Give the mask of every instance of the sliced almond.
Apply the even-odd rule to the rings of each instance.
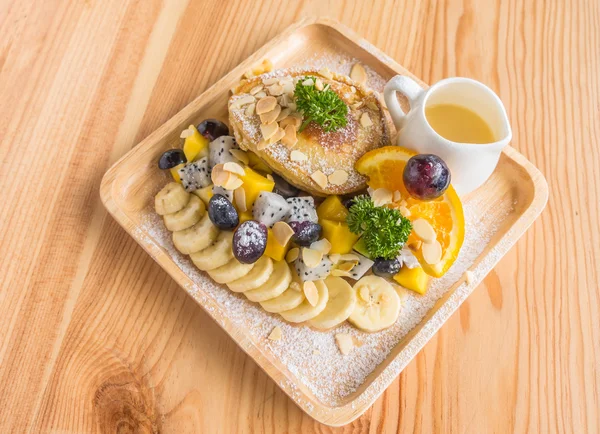
[[[232,107],[235,108],[240,108],[248,104],[254,103],[256,100],[255,96],[249,95],[245,95],[237,99],[232,103]]]
[[[468,270],[466,271],[465,271],[464,275],[467,285],[471,285],[473,283],[474,279],[474,274],[472,271]]]
[[[292,125],[287,125],[284,130],[284,136],[281,140],[284,145],[289,148],[293,147],[297,144],[298,140],[295,127]]]
[[[343,263],[338,265],[338,269],[343,271],[350,272],[356,265],[356,263],[352,262],[345,262]]]
[[[325,67],[318,71],[318,72],[320,75],[328,79],[333,79],[333,75],[329,69],[330,68]]]
[[[305,247],[302,247],[302,259],[307,267],[311,268],[315,268],[320,263],[323,258],[323,254],[321,251]]]
[[[238,177],[237,175],[230,173],[231,175],[223,185],[223,187],[227,190],[233,191],[239,188],[243,185],[243,180]]]
[[[401,200],[401,195],[400,191],[397,190],[393,192],[393,202],[397,202]]]
[[[237,163],[235,162],[226,162],[223,166],[223,170],[229,172],[236,174],[240,176],[245,176],[245,171],[243,167]]]
[[[263,150],[270,146],[270,144],[268,141],[264,140],[260,140],[258,144],[257,145],[257,150]]]
[[[362,108],[363,102],[360,101],[351,105],[351,108],[357,110],[355,109],[359,109],[361,106]]]
[[[270,77],[272,78],[267,78],[262,80],[263,84],[266,86],[270,86],[279,82],[279,78],[277,77]]]
[[[254,103],[252,103],[247,106],[245,111],[245,115],[249,117],[254,115],[255,111],[256,104]]]
[[[310,249],[315,250],[316,250],[322,253],[322,255],[327,255],[331,249],[332,246],[330,242],[325,238],[322,239],[314,242],[310,244]]]
[[[292,281],[294,282],[291,282],[289,288],[291,288],[293,290],[300,292],[302,289],[300,283],[296,281]]]
[[[272,230],[274,236],[276,241],[282,246],[286,246],[294,234],[294,231],[286,222],[280,221],[274,224]]]
[[[293,102],[292,101],[291,97],[289,95],[285,94],[284,94],[279,97],[278,98],[278,103],[283,107],[288,107],[289,103]]]
[[[338,264],[339,261],[340,263],[341,258],[341,254],[336,253],[328,256],[329,260],[334,264]]]
[[[372,198],[375,205],[376,206],[382,206],[388,204],[392,202],[392,193],[390,190],[383,188],[379,188],[373,191]]]
[[[285,132],[282,128],[278,127],[275,133],[268,139],[270,145],[277,142],[283,138],[285,134]],[[277,125],[277,123],[273,123],[273,125]]]
[[[238,210],[238,211],[243,212],[247,211],[246,196],[245,189],[240,187],[241,188],[237,188],[234,192],[234,201]]]
[[[310,304],[312,306],[316,306],[318,302],[319,298],[318,295],[318,291],[314,282],[310,281],[306,281],[303,285],[303,291],[305,296],[307,300]]]
[[[337,277],[352,277],[352,276],[351,272],[342,270],[336,268],[331,270],[331,275]]]
[[[292,125],[297,130],[300,126],[302,122],[301,118],[295,115],[295,113],[291,113],[288,117],[284,118],[280,123],[280,127],[284,128],[289,125]]]
[[[297,110],[297,106],[296,103],[292,102],[290,102],[289,104],[288,102],[288,107],[293,111]]]
[[[260,127],[262,135],[264,140],[269,140],[278,131],[279,127],[277,123],[272,123],[270,124],[262,124]]]
[[[267,95],[265,91],[263,90],[259,92],[254,96],[258,99],[261,99],[267,97]]]
[[[354,93],[352,94],[356,93],[356,87],[352,86],[350,88],[352,93]]]
[[[360,122],[362,127],[367,128],[368,128],[373,125],[373,123],[370,118],[369,114],[366,112],[365,112],[361,115]]]
[[[342,254],[339,259],[342,261],[345,261],[357,263],[360,262],[360,259],[358,255],[351,253],[347,253],[349,254]]]
[[[290,263],[294,261],[298,258],[300,252],[299,248],[295,247],[291,249],[290,249],[286,255],[286,260],[289,264]]]
[[[421,248],[422,255],[424,260],[430,265],[434,265],[440,262],[442,255],[442,248],[440,243],[436,240],[430,243],[424,243]]]
[[[317,170],[310,175],[311,179],[316,183],[323,189],[327,188],[328,182],[328,181],[327,177],[322,171],[318,170]]]
[[[321,79],[320,78],[316,78],[315,83],[315,88],[320,91],[322,91],[324,87],[324,85]]]
[[[283,86],[277,83],[278,84],[274,84],[268,87],[267,90],[270,95],[277,96],[281,95],[284,93],[284,89]]]
[[[271,111],[261,114],[260,115],[260,119],[262,124],[264,124],[268,125],[276,121],[281,111],[281,107],[279,105],[275,105],[275,107]]]
[[[277,122],[279,122],[284,119],[291,113],[291,109],[287,108],[286,108],[281,109],[280,107],[280,112],[277,118],[276,119]],[[283,126],[282,128],[284,128]]]
[[[347,182],[348,178],[349,177],[347,172],[343,170],[335,170],[333,173],[328,176],[328,180],[331,184],[340,186]]]
[[[347,355],[355,348],[354,341],[351,335],[346,333],[337,333],[335,336],[336,343],[340,351],[343,355]]]
[[[300,161],[306,161],[308,158],[305,154],[300,151],[294,150],[292,150],[290,154],[290,160],[293,161],[299,162]]]
[[[248,92],[252,95],[256,95],[259,92],[264,89],[264,86],[262,85],[258,85],[254,87]]]
[[[276,326],[272,331],[268,337],[269,340],[278,341],[282,339],[282,331],[279,326]]]
[[[405,217],[410,217],[411,213],[409,209],[407,207],[403,206],[399,206],[398,209],[401,214]]]
[[[211,174],[211,179],[214,185],[221,186],[226,182],[230,174],[230,172],[225,172],[223,169],[224,164],[218,164],[213,167]]]
[[[412,250],[413,251],[418,251],[421,247],[423,243],[419,240],[417,240],[407,244],[408,248]]]
[[[309,79],[305,79],[302,83],[302,85],[307,86],[313,86],[314,84],[314,82],[312,78],[307,78]]]
[[[183,130],[180,135],[180,138],[185,139],[193,134],[193,130],[190,128]]]
[[[412,221],[413,230],[418,237],[426,243],[433,243],[436,239],[436,234],[434,229],[430,223],[424,219],[420,218]]]
[[[350,75],[351,79],[361,84],[365,84],[367,80],[367,75],[366,71],[363,66],[359,63],[357,63],[353,65]]]
[[[272,175],[267,173],[266,175],[265,175],[268,180],[269,178],[269,180],[274,182],[274,179]]]
[[[247,165],[249,164],[249,159],[248,154],[240,149],[230,149],[229,151],[231,155],[237,159],[244,164]]]
[[[277,104],[277,100],[275,97],[271,96],[267,96],[265,97],[260,99],[256,104],[256,108],[255,110],[256,114],[261,115],[265,113],[269,112],[273,110]]]
[[[379,109],[378,105],[373,101],[368,101],[366,104],[367,107],[373,110],[374,110],[378,111]]]
[[[284,95],[293,95],[295,90],[295,87],[292,81],[282,84],[283,92]]]

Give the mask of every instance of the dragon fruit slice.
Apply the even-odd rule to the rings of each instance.
[[[313,197],[307,196],[309,197],[296,197],[288,198],[287,201],[291,208],[291,209],[287,218],[286,221],[288,223],[296,221],[300,222],[305,221],[310,221],[314,223],[318,223],[318,218]]]
[[[356,280],[358,280],[363,277],[364,274],[370,270],[374,263],[373,261],[360,254],[353,252],[353,254],[359,257],[359,262],[350,270],[350,274],[349,278]]]
[[[222,136],[210,142],[209,147],[209,160],[211,168],[218,164],[223,164],[227,162],[237,162],[238,160],[234,157],[233,157],[229,151],[232,149],[238,149],[238,146],[233,136]]]
[[[314,268],[309,268],[303,261],[301,256],[299,256],[294,263],[295,269],[299,277],[303,281],[311,281],[322,280],[326,278],[330,273],[332,268],[332,263],[327,256],[324,256],[320,263]]]
[[[229,190],[227,190],[224,188],[220,186],[213,186],[212,191],[213,195],[215,195],[219,194],[224,196],[231,202],[233,202],[233,191]]]
[[[181,179],[184,188],[188,193],[205,187],[211,184],[210,170],[207,156],[197,161],[186,164],[183,168],[178,169],[178,173]]]
[[[254,219],[262,223],[268,227],[272,227],[276,222],[281,221],[286,217],[291,207],[284,197],[276,193],[263,191],[258,196],[254,203],[252,211]]]

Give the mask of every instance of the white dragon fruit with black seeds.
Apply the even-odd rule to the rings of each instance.
[[[207,156],[197,161],[188,164],[177,170],[183,186],[186,191],[191,192],[206,187],[212,183],[211,178],[211,173]]]
[[[356,252],[351,252],[359,257],[359,261],[350,271],[350,279],[358,280],[373,267],[374,262],[368,258]]]
[[[258,196],[253,205],[253,209],[252,210],[254,219],[262,223],[268,227],[272,227],[276,222],[284,220],[290,210],[291,207],[284,197],[276,193],[263,191]]]
[[[236,162],[238,161],[230,152],[231,149],[238,149],[238,146],[233,136],[222,136],[210,142],[209,147],[209,160],[211,168],[219,164],[223,164],[229,162]]]
[[[318,218],[313,197],[308,196],[306,197],[296,197],[288,198],[287,201],[291,208],[288,216],[286,220],[287,223],[298,221],[296,222],[309,221],[314,223],[318,223]]]
[[[229,190],[227,190],[224,188],[220,186],[213,186],[212,191],[213,195],[219,194],[224,196],[231,202],[233,202],[233,191]]]
[[[301,255],[295,260],[294,265],[295,269],[299,277],[303,281],[313,281],[322,280],[326,278],[330,274],[332,267],[332,263],[327,256],[324,256],[321,261],[316,267],[312,268],[308,267],[303,261]]]

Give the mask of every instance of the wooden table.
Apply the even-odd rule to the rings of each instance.
[[[0,209],[0,432],[101,432],[292,432],[497,432],[598,432],[600,428],[600,293],[600,7],[598,1],[458,1],[355,2],[205,1],[19,1],[0,3],[0,186],[3,192]],[[103,173],[116,160],[225,73],[292,22],[309,15],[330,16],[348,25],[429,83],[454,75],[470,76],[491,85],[506,103],[513,126],[515,146],[546,174],[551,191],[548,209],[366,415],[344,428],[330,429],[305,416],[283,393],[108,215],[99,201],[98,188]]]

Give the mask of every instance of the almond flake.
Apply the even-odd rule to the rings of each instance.
[[[390,190],[383,188],[379,188],[375,190],[374,191],[372,195],[371,195],[375,206],[382,206],[386,204],[388,204],[392,202],[392,193]]]
[[[414,251],[418,251],[421,247],[423,243],[419,240],[417,240],[407,244],[408,248]]]
[[[321,79],[320,78],[316,78],[315,83],[315,88],[320,91],[322,91],[324,87],[324,85]]]
[[[334,265],[339,263],[338,262],[341,260],[341,254],[338,254],[337,253],[329,255],[329,259]]]
[[[243,185],[243,180],[238,177],[234,174],[230,174],[233,176],[230,176],[223,186],[226,190],[230,190],[231,191],[235,190],[239,188]]]
[[[222,183],[224,183],[230,173],[223,170],[223,164],[218,164],[213,167],[211,174],[211,179],[214,185],[217,185],[222,186]]]
[[[367,79],[367,75],[365,70],[363,66],[359,63],[357,63],[353,65],[350,75],[350,78],[355,81],[361,84],[366,84]]]
[[[290,148],[294,147],[297,143],[298,139],[296,135],[296,130],[294,126],[292,125],[287,125],[284,130],[284,136],[281,140],[284,145],[289,148]]]
[[[302,85],[307,86],[312,86],[314,85],[314,81],[310,78],[305,80],[302,83]]]
[[[284,92],[284,87],[279,84],[272,84],[274,85],[268,87],[267,90],[271,95],[276,96],[282,95]]]
[[[424,243],[421,248],[423,258],[428,264],[433,265],[437,264],[440,262],[442,255],[442,248],[440,243],[436,239],[434,242],[428,243]]]
[[[356,87],[352,86],[351,85],[351,89],[350,87],[352,93],[356,93]]]
[[[290,288],[295,291],[300,292],[302,289],[300,283],[296,282],[298,281],[293,281],[292,283],[291,281],[289,288]]]
[[[286,222],[280,221],[274,224],[272,230],[274,237],[278,244],[282,246],[286,246],[289,241],[294,234],[294,231]]]
[[[289,104],[288,102],[288,107],[293,111],[294,111],[298,108],[297,107],[296,103],[292,102],[290,102]]]
[[[277,101],[275,97],[271,96],[267,96],[265,97],[260,99],[256,104],[256,108],[255,110],[256,114],[261,115],[265,113],[269,112],[273,110],[277,104]]]
[[[238,210],[238,211],[243,212],[247,211],[246,197],[245,190],[246,189],[239,187],[241,188],[237,188],[234,192],[234,201]]]
[[[264,90],[259,92],[254,96],[258,99],[261,99],[267,97],[267,95],[265,91]]]
[[[331,270],[331,275],[335,277],[353,277],[351,273],[348,271],[341,270],[336,268]]]
[[[397,202],[401,200],[401,195],[400,191],[397,190],[393,192],[393,202]]]
[[[294,94],[295,87],[293,83],[294,82],[288,82],[284,84],[282,84],[283,92],[284,95],[290,96]]]
[[[237,159],[241,162],[246,165],[249,165],[249,159],[248,154],[240,149],[230,149],[229,151],[232,156]]]
[[[245,172],[244,168],[237,163],[235,162],[226,162],[223,166],[223,170],[229,172],[236,174],[240,176],[245,176]]]
[[[318,293],[318,291],[314,282],[310,281],[305,281],[303,287],[303,292],[311,306],[316,306],[319,300]]]
[[[327,255],[331,249],[332,246],[330,242],[325,238],[322,239],[314,242],[310,245],[310,249],[315,250],[316,250],[322,253],[322,255]]]
[[[180,135],[180,138],[185,139],[190,136],[193,135],[193,130],[189,128],[183,130]]]
[[[287,108],[283,108],[285,109],[280,109],[280,113],[277,118],[276,121],[278,122],[284,119],[291,113],[291,109]]]
[[[300,252],[299,248],[295,247],[291,249],[290,249],[286,255],[286,260],[289,264],[290,263],[294,261],[298,258]]]
[[[249,95],[245,95],[235,100],[232,104],[232,108],[236,109],[255,102],[256,100],[255,96]]]
[[[288,125],[292,125],[297,130],[300,126],[302,122],[301,117],[300,119],[297,115],[296,117],[294,112],[280,122],[280,127],[284,128]]]
[[[272,135],[268,140],[270,145],[277,142],[283,138],[285,134],[284,130],[282,128],[278,127],[274,135]],[[273,123],[272,125],[277,125],[277,123]]]
[[[279,79],[276,77],[270,77],[272,78],[267,78],[262,80],[262,81],[265,86],[269,86],[275,84],[279,82]]]
[[[361,106],[362,108],[363,102],[358,102],[351,105],[352,110],[353,109],[355,109],[355,110],[360,108]]]
[[[399,206],[398,209],[399,211],[403,216],[408,218],[411,214],[410,210],[407,207],[403,206]]]
[[[433,243],[436,239],[436,234],[434,229],[430,223],[424,219],[420,218],[412,221],[413,229],[414,233],[422,240],[426,243]]]
[[[345,262],[343,263],[338,265],[338,269],[343,271],[350,272],[356,265],[355,263],[351,262]]]
[[[303,247],[302,250],[302,259],[307,267],[311,268],[315,268],[320,263],[323,258],[323,252],[309,248]]]
[[[363,112],[362,116],[361,114],[360,122],[362,127],[367,128],[373,125],[373,123],[370,118],[369,114],[367,112]]]
[[[264,124],[268,125],[276,121],[281,111],[281,107],[279,105],[275,105],[275,107],[271,111],[261,114],[260,115],[260,119],[262,124]]]
[[[292,150],[290,154],[290,160],[298,162],[299,161],[306,161],[308,158],[305,154],[300,151],[294,150]]]
[[[254,115],[256,105],[255,103],[251,103],[246,107],[245,114],[246,116],[250,117]]]
[[[248,92],[252,95],[256,95],[259,92],[264,89],[263,85],[258,85],[254,87]]]
[[[348,178],[348,174],[346,171],[342,170],[336,170],[331,174],[329,175],[328,180],[331,184],[340,186],[347,182]]]
[[[378,105],[374,102],[372,101],[368,101],[366,104],[367,107],[373,110],[379,111],[379,109]]]
[[[282,331],[280,327],[278,326],[276,326],[272,331],[268,337],[268,339],[275,341],[278,341],[282,339]]]
[[[339,333],[334,336],[339,349],[342,354],[345,355],[349,354],[353,349],[355,345],[351,335],[346,333]]]
[[[277,131],[278,131],[279,127],[277,123],[272,123],[267,125],[263,124],[260,127],[263,137],[264,140],[267,140],[274,136]]]
[[[290,96],[286,94],[284,94],[279,97],[278,98],[278,103],[283,107],[288,107],[288,106],[292,101]]]
[[[272,175],[267,173],[265,176],[266,176],[266,178],[273,182],[274,182],[274,179]]]
[[[260,140],[260,141],[257,145],[257,150],[261,151],[262,150],[266,149],[270,144],[268,141],[264,140]]]
[[[464,275],[467,285],[471,285],[473,283],[474,279],[474,275],[472,271],[468,270],[466,271],[465,271]]]
[[[328,182],[327,177],[322,171],[318,170],[317,170],[310,175],[311,179],[316,183],[323,189],[327,188]]]
[[[320,75],[330,80],[333,79],[333,75],[329,69],[330,68],[325,67],[318,71],[318,72]]]

